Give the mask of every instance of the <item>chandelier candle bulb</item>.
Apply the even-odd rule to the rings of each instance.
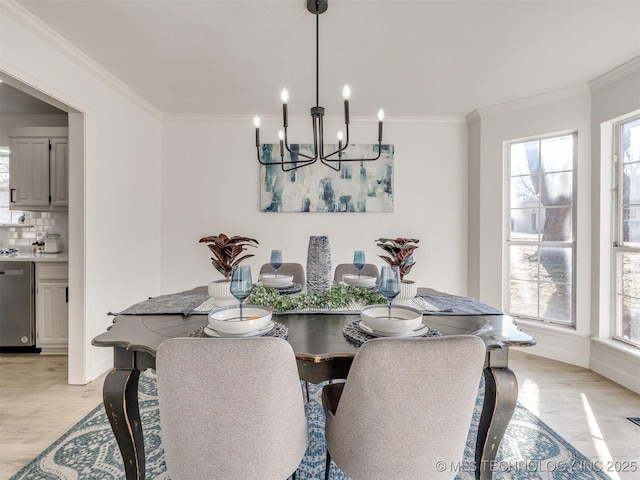
[[[286,128],[288,127],[288,103],[289,97],[288,90],[284,87],[281,93],[281,99],[283,103],[283,127]]]
[[[380,109],[378,113],[379,125],[379,129],[378,142],[381,142],[382,140],[382,134],[384,115],[384,110],[382,109]]]
[[[284,157],[284,141],[283,143],[284,138],[284,134],[282,130],[279,130],[278,134],[279,138],[280,152],[281,157]]]
[[[343,89],[344,109],[345,123],[347,126],[350,122],[349,117],[349,100],[351,91],[350,90],[350,86],[346,85]]]
[[[260,120],[258,116],[254,117],[254,123],[256,130],[256,147],[259,147],[260,145],[259,134]]]

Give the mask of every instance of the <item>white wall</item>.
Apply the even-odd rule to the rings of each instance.
[[[112,365],[111,349],[90,347],[91,338],[105,331],[111,321],[106,312],[119,310],[147,296],[160,293],[160,139],[161,127],[158,114],[139,100],[110,76],[36,19],[12,2],[1,2],[0,10],[0,70],[16,79],[18,83],[37,90],[75,110],[70,126],[70,177],[73,183],[70,187],[70,344],[69,371],[71,383],[86,383]]]
[[[9,146],[9,138],[8,134],[10,129],[17,127],[68,127],[68,120],[66,114],[2,114],[0,117],[0,146]]]
[[[613,123],[623,116],[640,113],[640,56],[613,71],[591,82],[592,95],[591,123],[592,131],[592,219],[592,253],[593,257],[591,275],[591,317],[592,341],[589,365],[591,369],[640,393],[640,352],[632,347],[625,348],[620,342],[609,340],[613,332],[613,308],[611,301],[615,294],[613,282],[613,269],[611,247],[613,241],[611,228],[612,222],[612,197],[610,193],[613,183],[611,171],[611,141],[613,130]]]
[[[368,262],[383,265],[374,240],[380,237],[412,237],[420,239],[419,249],[415,251],[416,265],[408,277],[423,285],[453,293],[467,294],[467,211],[466,124],[463,119],[437,120],[385,120],[384,141],[395,145],[394,189],[395,209],[394,213],[263,213],[259,211],[259,166],[254,145],[254,130],[251,118],[209,118],[195,117],[166,119],[163,123],[162,140],[162,291],[166,293],[191,288],[221,278],[211,265],[209,250],[197,241],[202,237],[222,233],[255,237],[261,244],[255,251],[256,256],[248,261],[255,275],[263,263],[268,263],[271,249],[281,248],[285,261],[305,264],[309,235],[328,235],[331,243],[333,267],[339,263],[351,263],[354,249],[364,249]],[[353,143],[371,143],[377,136],[377,122],[354,122],[352,136]],[[290,118],[291,136],[297,144],[310,141],[309,118]],[[262,142],[275,141],[278,119],[263,119]],[[339,126],[328,122],[326,131],[338,130]]]
[[[478,190],[478,214],[480,218],[471,223],[474,229],[470,235],[478,240],[479,245],[470,254],[469,269],[472,276],[470,295],[499,308],[503,308],[505,291],[504,284],[505,269],[504,260],[505,245],[504,222],[504,142],[523,138],[560,132],[578,131],[577,197],[576,202],[578,220],[575,235],[578,241],[576,268],[576,332],[563,328],[541,327],[538,323],[518,321],[523,330],[536,338],[539,345],[527,350],[532,353],[583,366],[588,366],[590,323],[589,303],[590,293],[589,277],[590,271],[590,237],[591,233],[590,214],[590,101],[588,88],[582,87],[479,111],[471,119],[473,128],[482,132],[471,140],[475,143],[469,149],[477,153],[470,157],[471,168],[476,173],[471,179],[470,190]]]

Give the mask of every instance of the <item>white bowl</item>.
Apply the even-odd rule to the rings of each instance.
[[[278,288],[290,287],[293,283],[293,275],[291,274],[277,273],[277,277],[275,273],[264,273],[259,275],[259,282],[267,287]]]
[[[344,274],[342,277],[343,282],[350,286],[361,287],[370,287],[375,285],[376,280],[375,276],[362,275],[358,276],[357,274]]]
[[[363,308],[360,313],[361,320],[365,325],[378,332],[385,333],[399,333],[411,331],[417,328],[421,325],[423,317],[421,311],[414,308],[403,306],[391,305],[391,318],[389,318],[389,311],[387,305],[372,305]]]
[[[243,320],[240,320],[240,312],[239,305],[218,308],[213,310],[209,314],[209,327],[221,333],[237,335],[246,334],[264,328],[270,323],[272,316],[272,311],[266,307],[251,305],[244,305],[242,311]]]

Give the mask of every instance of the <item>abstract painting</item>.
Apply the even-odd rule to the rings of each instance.
[[[261,165],[261,180],[260,211],[265,212],[393,212],[393,167],[394,145],[382,145],[380,158],[374,161],[357,161],[341,162],[340,171],[336,171],[319,161],[295,170],[283,171],[280,165]],[[376,158],[379,148],[377,144],[350,144],[344,153],[343,159]],[[277,162],[281,160],[279,144],[262,144],[261,149],[261,157],[264,162]],[[293,144],[289,147],[294,153],[285,155],[284,160],[297,162],[304,160],[297,152],[313,155],[313,146],[306,144]],[[325,152],[336,151],[337,145],[325,145]],[[332,162],[336,167],[338,162]]]

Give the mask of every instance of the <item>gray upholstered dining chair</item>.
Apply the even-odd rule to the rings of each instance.
[[[344,263],[346,264],[338,264],[335,269],[334,274],[334,282],[338,283],[342,281],[342,276],[345,274],[357,274],[358,272],[354,265]],[[360,272],[362,275],[375,276],[377,284],[379,281],[379,272],[378,267],[374,264],[366,263]]]
[[[282,263],[281,267],[278,269],[278,273],[284,273],[293,275],[293,282],[300,285],[304,287],[306,282],[304,267],[298,263]],[[274,273],[273,267],[269,264],[263,264],[260,270],[259,274],[266,273]]]
[[[426,338],[380,338],[367,341],[356,354],[345,383],[326,384],[322,392],[322,400],[326,415],[326,440],[328,448],[325,479],[329,478],[331,458],[351,480],[424,479],[454,478],[456,462],[461,463],[477,395],[486,352],[484,343],[479,337],[466,335]]]
[[[179,338],[164,340],[157,350],[156,367],[161,433],[168,473],[172,480],[206,478],[245,479],[284,479],[293,476],[306,451],[308,430],[298,372],[293,350],[286,340],[274,337],[209,339],[201,338]]]

